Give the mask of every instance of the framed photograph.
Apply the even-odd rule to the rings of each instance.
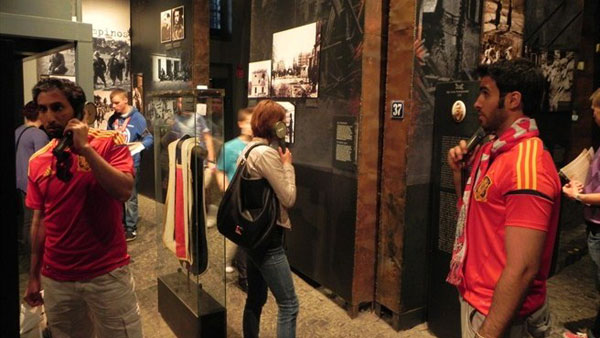
[[[269,95],[271,74],[271,60],[267,60],[263,61],[253,62],[249,63],[248,78],[248,97],[251,98],[268,97]]]
[[[319,64],[320,42],[320,26],[318,22],[314,22],[306,25],[279,32],[273,34],[271,84],[273,92],[271,96],[285,98],[303,97],[314,98],[318,98]]]
[[[552,112],[561,111],[570,111],[572,108],[572,98],[573,82],[575,66],[575,52],[571,50],[540,50],[529,50],[526,56],[540,67],[547,81],[548,89],[543,106],[543,110]]]
[[[172,9],[172,16],[171,14],[172,20],[171,30],[172,36],[171,40],[174,41],[183,40],[185,36],[184,13],[184,6],[180,6]]]
[[[486,64],[491,64],[503,59],[513,59],[522,56],[524,24],[524,0],[485,0],[483,4],[483,16],[481,43],[480,62]]]
[[[171,42],[171,10],[167,10],[160,13],[160,33],[161,43]]]

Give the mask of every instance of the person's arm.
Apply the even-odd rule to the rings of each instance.
[[[501,337],[513,318],[520,308],[529,287],[538,272],[546,238],[546,232],[523,227],[507,226],[505,232],[506,265],[499,279],[493,294],[492,304],[488,314],[478,332],[480,336],[487,338]]]
[[[43,300],[40,293],[41,285],[40,273],[43,259],[45,240],[45,227],[43,221],[43,212],[40,210],[33,210],[33,214],[30,232],[31,242],[31,251],[29,275],[29,279],[25,294],[24,299],[30,306],[35,307],[43,304]]]
[[[215,163],[215,154],[213,140],[212,135],[208,132],[204,132],[203,135],[207,150],[207,161],[213,165],[210,167],[214,167]]]
[[[565,195],[569,198],[573,200],[577,200],[584,204],[597,206],[600,205],[600,193],[581,193],[583,190],[583,185],[580,181],[573,180],[563,186],[562,190]]]
[[[279,154],[269,150],[263,152],[261,156],[256,158],[255,165],[259,175],[267,179],[277,196],[282,205],[286,208],[290,208],[295,204],[296,196],[295,171],[292,162],[292,156],[290,150],[287,148],[285,154],[281,152],[281,148],[279,148]]]
[[[222,171],[217,169],[216,171],[215,169],[215,177],[220,190],[223,192],[225,191],[229,183],[228,180],[227,175]]]
[[[88,125],[76,119],[71,119],[65,128],[65,132],[69,130],[73,131],[73,150],[84,157],[89,164],[94,176],[102,188],[111,196],[123,202],[129,199],[133,186],[134,181],[132,174],[123,172],[114,167],[109,163],[92,148],[88,141]]]
[[[140,125],[138,126],[140,134],[141,139],[141,143],[142,143],[145,149],[150,149],[153,143],[153,136],[150,132],[147,127],[147,123],[144,117],[143,117],[140,112],[139,116],[140,120]]]
[[[447,162],[452,172],[453,176],[453,181],[456,194],[459,199],[461,198],[462,194],[462,170],[464,166],[463,158],[467,153],[466,141],[461,140],[458,145],[454,147],[449,150],[447,158]]]

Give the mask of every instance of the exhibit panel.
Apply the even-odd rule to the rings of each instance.
[[[214,145],[223,142],[212,135],[223,135],[213,118],[221,113],[224,93],[220,90],[207,89],[201,90],[170,92],[156,91],[146,97],[153,116],[152,124],[155,137],[154,151],[155,157],[155,186],[157,196],[164,196],[164,204],[159,199],[156,203],[156,220],[159,227],[157,238],[158,311],[174,333],[189,336],[190,329],[196,336],[226,337],[225,239],[216,229],[216,212],[222,196],[214,169]]]

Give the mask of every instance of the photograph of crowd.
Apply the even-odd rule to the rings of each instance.
[[[248,98],[268,97],[269,95],[270,84],[271,74],[271,60],[261,61],[253,62],[249,63],[248,76]]]
[[[94,123],[92,127],[103,130],[107,130],[107,122],[109,118],[114,112],[111,105],[110,95],[111,91],[96,90],[94,93],[94,103],[96,106],[96,115]]]
[[[93,40],[93,65],[94,77],[93,75],[94,87],[97,90],[110,90],[116,88],[128,88],[131,86],[130,71],[131,66],[130,64],[131,46],[128,38],[118,39],[110,37],[103,37],[99,38],[95,37]]]
[[[171,11],[170,9],[160,13],[160,35],[161,43],[171,42]]]
[[[482,43],[480,59],[481,63],[490,64],[503,59],[512,59],[522,55],[524,23],[524,0],[485,0],[483,8],[482,33]]]
[[[171,13],[172,21],[171,30],[172,36],[171,40],[176,41],[184,39],[185,35],[184,14],[184,5],[179,7],[173,8]]]
[[[305,97],[314,98],[318,97],[319,63],[320,41],[320,24],[316,22],[310,24],[279,32],[273,34],[272,58],[272,91],[271,95],[275,97]]]
[[[540,67],[547,81],[547,102],[544,103],[544,110],[549,111],[559,111],[570,110],[571,106],[572,96],[573,76],[575,65],[575,52],[562,50],[545,50],[533,51],[527,51],[527,57]]]
[[[55,51],[55,52],[37,59],[37,74],[42,75],[66,76],[71,77],[75,76],[75,48],[70,48],[60,51]]]

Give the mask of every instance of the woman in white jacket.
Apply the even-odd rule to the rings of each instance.
[[[257,179],[265,178],[270,184],[277,196],[280,203],[280,214],[277,227],[273,230],[270,236],[260,248],[254,249],[245,249],[248,255],[247,268],[248,290],[243,319],[243,329],[244,337],[258,337],[262,308],[267,298],[267,290],[270,289],[276,300],[278,307],[277,337],[295,337],[296,321],[298,310],[298,302],[287,257],[283,248],[283,234],[286,229],[291,229],[291,223],[286,210],[294,205],[296,197],[295,172],[292,163],[292,155],[288,148],[285,153],[279,148],[275,149],[272,145],[276,139],[274,128],[275,123],[285,120],[285,109],[280,105],[270,100],[263,100],[255,107],[251,121],[251,125],[254,137],[242,152],[241,159],[251,147],[258,143],[269,145],[256,147],[248,154],[247,167],[250,178]]]

